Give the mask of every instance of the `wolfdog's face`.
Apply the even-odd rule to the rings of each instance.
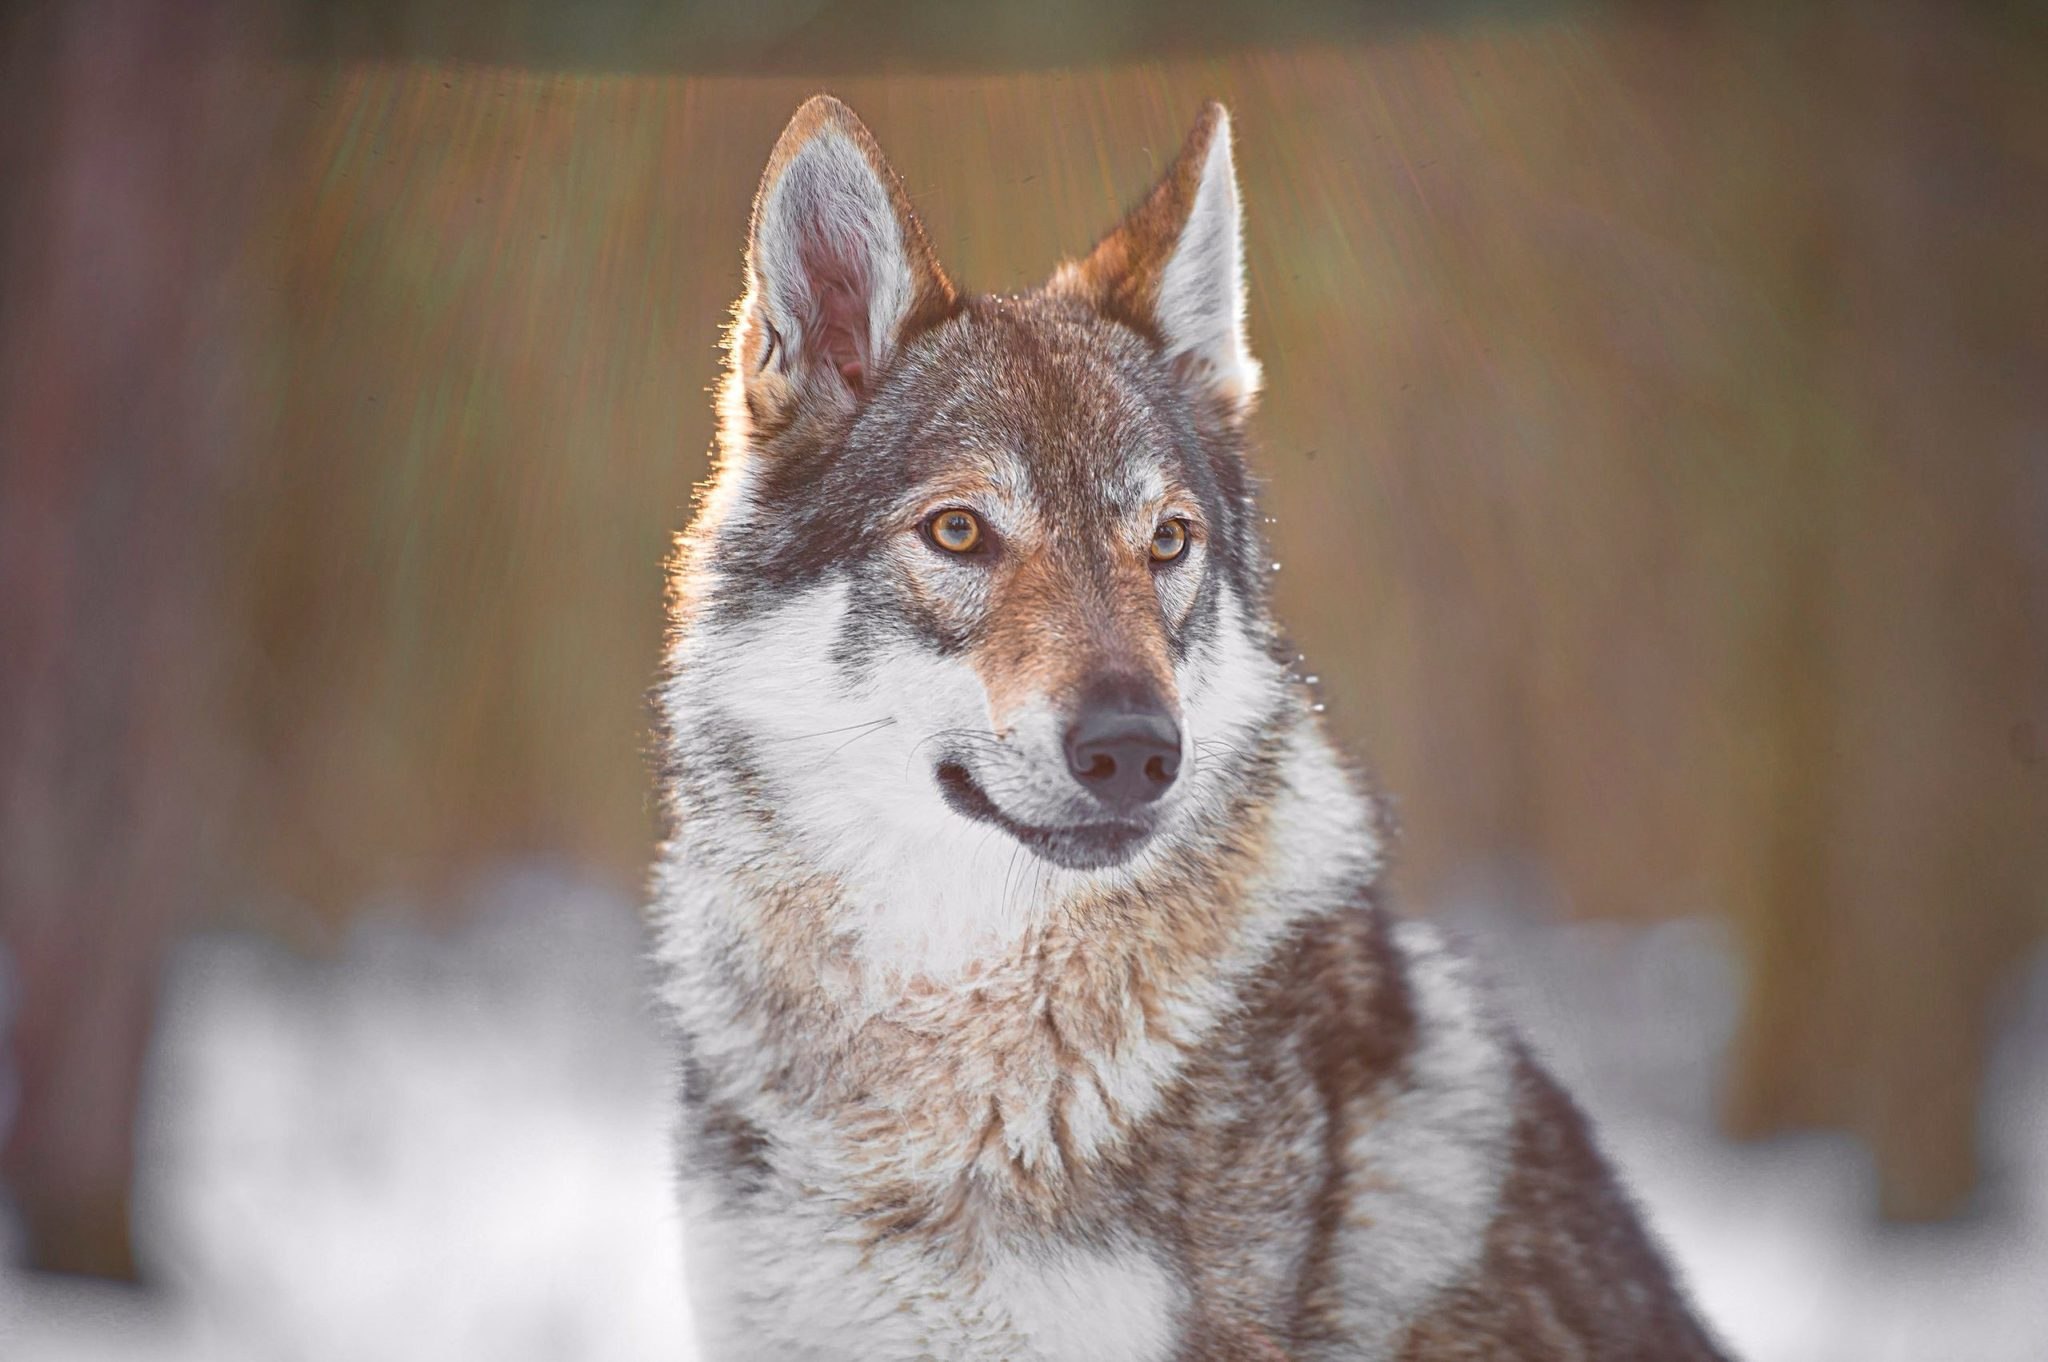
[[[867,130],[838,102],[819,97],[800,110],[774,152],[755,205],[746,294],[736,312],[723,398],[719,470],[678,561],[674,677],[666,696],[681,816],[743,811],[754,837],[875,895],[1007,900],[1034,887],[1121,874],[1216,833],[1263,764],[1295,694],[1276,655],[1241,433],[1259,378],[1244,341],[1239,212],[1226,114],[1210,105],[1161,185],[1091,253],[1027,296],[969,297],[954,290]]]

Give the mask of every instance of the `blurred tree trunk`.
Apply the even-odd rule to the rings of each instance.
[[[1989,1004],[2041,924],[2048,785],[2009,751],[2008,730],[2048,699],[2047,619],[2030,589],[2028,557],[2045,551],[2039,491],[2040,394],[2024,394],[2044,355],[2001,373],[1983,354],[2026,355],[2025,339],[1992,335],[2005,298],[2048,304],[2040,246],[2005,257],[1989,248],[2018,224],[2048,221],[2040,180],[1981,150],[1982,129],[1998,125],[1999,111],[1982,78],[1982,55],[1996,35],[1968,31],[1959,10],[1917,4],[1888,24],[1856,24],[1845,11],[1831,38],[1852,76],[1830,122],[1862,138],[1863,154],[1845,154],[1847,205],[1864,228],[1847,261],[1830,388],[1866,416],[1869,447],[1860,478],[1836,490],[1848,515],[1836,547],[1839,657],[1855,671],[1841,680],[1839,820],[1859,833],[1860,856],[1831,865],[1844,937],[1835,944],[1861,986],[1841,1003],[1860,1046],[1848,1123],[1868,1139],[1881,1173],[1884,1211],[1910,1220],[1952,1214],[1977,1183],[1976,1108],[1989,1034]]]
[[[1746,73],[1772,59],[1805,78],[1771,161],[1789,181],[1772,190],[1784,241],[1779,287],[1791,340],[1789,457],[1759,463],[1768,530],[1760,536],[1772,586],[1734,655],[1745,660],[1735,684],[1757,762],[1746,778],[1756,873],[1730,897],[1751,980],[1724,1096],[1724,1120],[1737,1135],[1831,1125],[1861,1134],[1874,1155],[1886,1215],[1921,1220],[1959,1212],[1977,1184],[1976,1116],[1992,1006],[2009,971],[2046,924],[2048,782],[2012,740],[2048,700],[2048,605],[2039,589],[2045,532],[2037,398],[1983,357],[2031,352],[2026,322],[2001,335],[2002,318],[2037,315],[2047,277],[2017,234],[2048,216],[2039,181],[2017,172],[2011,146],[1985,136],[2001,124],[1998,34],[1945,7],[1902,2],[1877,23],[1847,4],[1801,11],[1756,35],[1775,51],[1745,54]]]
[[[12,960],[12,1016],[4,1044],[19,1087],[0,1172],[23,1217],[33,1267],[120,1277],[134,1275],[128,1211],[137,1091],[161,962],[173,929],[196,904],[221,747],[209,738],[208,672],[218,640],[210,605],[213,488],[227,442],[221,391],[233,368],[209,348],[220,339],[214,312],[240,181],[220,156],[224,108],[249,88],[222,81],[219,59],[239,37],[229,4],[166,0],[87,0],[22,10],[11,19],[4,98],[7,188],[0,296],[0,661],[0,943]]]

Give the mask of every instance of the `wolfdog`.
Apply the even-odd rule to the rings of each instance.
[[[1227,112],[1210,103],[1157,186],[1090,252],[1029,293],[978,297],[955,288],[870,133],[843,104],[821,95],[800,108],[772,152],[753,207],[744,285],[729,332],[715,469],[674,559],[659,760],[666,828],[651,910],[663,995],[679,1041],[680,1184],[690,1290],[705,1356],[717,1359],[1700,1359],[1717,1357],[1575,1109],[1427,926],[1394,920],[1380,903],[1383,835],[1374,798],[1335,750],[1273,621],[1245,433],[1261,374],[1247,346],[1240,210]]]

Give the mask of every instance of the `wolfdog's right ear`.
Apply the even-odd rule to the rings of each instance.
[[[907,338],[954,310],[958,295],[940,267],[900,182],[865,126],[842,102],[819,94],[798,109],[770,156],[754,204],[747,260],[747,290],[738,310],[729,358],[754,421],[780,427],[809,407],[822,415],[850,411]]]

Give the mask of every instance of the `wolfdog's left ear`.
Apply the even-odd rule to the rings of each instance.
[[[792,118],[772,153],[755,200],[747,259],[747,287],[732,340],[732,365],[755,419],[787,420],[806,407],[824,414],[851,410],[907,337],[953,310],[957,296],[937,261],[904,190],[865,125],[839,100],[821,94],[808,100]]]
[[[1212,101],[1205,105],[1177,158],[1151,193],[1084,259],[1063,264],[1051,280],[1051,289],[1087,299],[1100,311],[1154,337],[1196,391],[1214,396],[1234,419],[1247,415],[1257,394],[1262,373],[1247,344],[1241,211],[1232,153],[1230,118],[1222,104]]]

